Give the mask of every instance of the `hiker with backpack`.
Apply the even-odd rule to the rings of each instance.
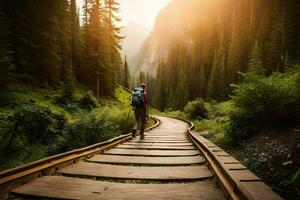
[[[145,136],[144,135],[145,126],[147,115],[147,107],[148,103],[146,89],[146,84],[142,83],[140,87],[134,89],[131,101],[132,101],[132,105],[134,108],[134,112],[136,120],[136,122],[133,128],[132,133],[132,135],[135,139],[137,131],[139,128],[140,130],[140,139],[143,140],[144,140]]]

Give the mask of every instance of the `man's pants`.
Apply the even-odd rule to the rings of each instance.
[[[144,135],[145,126],[146,120],[146,108],[144,105],[143,107],[139,107],[135,108],[134,112],[135,114],[136,122],[133,128],[133,129],[137,131],[139,128],[140,130],[140,134],[143,135]]]

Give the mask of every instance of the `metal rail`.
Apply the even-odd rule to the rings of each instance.
[[[222,149],[212,143],[197,133],[193,131],[194,127],[192,123],[185,121],[190,124],[188,130],[188,134],[190,139],[201,152],[206,159],[209,167],[214,173],[220,186],[229,199],[238,200],[242,199],[243,200],[281,200],[283,199],[276,194],[256,176],[251,172],[237,160]],[[38,161],[0,173],[0,196],[10,191],[15,188],[41,176],[55,174],[57,170],[86,159],[90,158],[94,155],[102,152],[111,148],[132,138],[130,134],[126,134],[98,144],[50,157]],[[153,129],[159,125],[159,120],[154,117],[150,117],[156,121],[156,124],[146,130]],[[186,121],[181,119],[179,120]]]
[[[197,147],[201,152],[208,162],[211,169],[215,174],[222,189],[227,194],[229,199],[238,200],[284,200],[278,195],[274,191],[265,184],[260,179],[233,157],[225,152],[225,151],[203,137],[198,133],[194,132],[194,127],[193,123],[181,119],[179,120],[185,121],[190,124],[188,131],[189,136],[191,140]]]
[[[84,148],[78,149],[57,155],[49,157],[18,167],[4,171],[0,173],[0,196],[8,192],[17,187],[35,179],[42,176],[47,175],[54,174],[58,170],[62,168],[72,164],[89,158],[95,155],[111,148],[132,138],[131,133],[130,134],[122,135],[104,142],[89,146]],[[152,126],[145,130],[150,130],[155,128],[155,127],[159,126],[160,122],[157,118],[150,116],[156,123]]]

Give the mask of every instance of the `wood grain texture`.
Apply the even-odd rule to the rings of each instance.
[[[145,167],[123,166],[91,163],[87,162],[80,162],[80,163],[72,165],[61,170],[58,172],[67,175],[82,177],[90,177],[113,178],[124,179],[147,180],[164,180],[162,181],[171,180],[199,180],[209,178],[213,176],[206,166],[198,166],[176,167]]]
[[[175,200],[223,200],[225,198],[221,191],[210,182],[181,184],[130,184],[114,183],[97,181],[74,178],[54,176],[46,176],[13,190],[13,192],[18,194],[48,198],[91,200],[100,200],[98,199],[107,200],[139,200],[143,199],[152,200],[166,200],[170,199]]]
[[[194,150],[196,149],[192,146],[169,146],[153,145],[142,144],[139,144],[135,145],[119,145],[114,148],[119,149],[136,149],[153,150]]]
[[[157,145],[162,146],[194,146],[193,144],[189,142],[177,143],[151,143],[135,142],[130,141],[128,142],[122,143],[125,145],[150,145],[155,146]]]
[[[190,156],[199,155],[199,151],[197,150],[147,150],[129,149],[112,149],[107,151],[106,150],[105,154],[116,155],[120,155],[145,156],[161,156],[159,157],[166,156]]]
[[[176,157],[150,157],[132,156],[128,156],[108,155],[96,155],[94,156],[87,161],[91,162],[102,163],[127,164],[131,164],[152,165],[185,165],[200,164],[206,161],[205,160],[204,158],[200,156],[196,156]]]

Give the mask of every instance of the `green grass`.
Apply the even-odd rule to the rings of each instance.
[[[51,88],[41,88],[23,84],[17,83],[10,87],[11,93],[9,97],[11,104],[8,106],[0,108],[0,137],[7,135],[7,127],[11,124],[9,118],[14,115],[17,107],[23,104],[33,104],[49,108],[54,114],[62,115],[66,118],[68,126],[72,126],[84,121],[90,117],[96,116],[97,119],[102,119],[106,125],[102,125],[112,129],[105,132],[103,139],[109,139],[118,135],[128,133],[130,132],[134,123],[134,115],[130,104],[131,94],[120,86],[116,88],[114,97],[110,97],[98,99],[98,106],[90,111],[79,108],[76,112],[70,112],[66,110],[64,106],[56,102],[63,94],[62,88],[55,89]],[[49,144],[48,146],[37,144],[28,144],[22,135],[16,138],[12,153],[10,151],[10,158],[0,165],[0,170],[11,168],[49,156],[48,148],[54,144]],[[74,89],[74,97],[77,99],[84,97],[89,90],[81,85],[77,84]],[[149,125],[153,125],[153,121],[150,121]],[[96,143],[102,141],[94,141]]]

